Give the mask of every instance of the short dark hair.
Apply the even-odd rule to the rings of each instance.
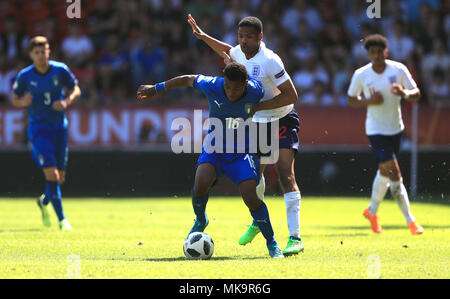
[[[366,50],[369,50],[370,47],[377,46],[381,47],[384,49],[386,49],[388,45],[388,43],[387,38],[380,34],[373,34],[368,36],[364,39],[364,41]]]
[[[29,44],[29,50],[30,52],[36,47],[46,46],[49,45],[49,42],[47,38],[43,36],[37,36],[33,38],[32,38]]]
[[[261,20],[256,17],[252,16],[249,16],[244,18],[239,22],[238,27],[249,27],[254,28],[257,32],[258,34],[262,32],[263,32],[263,25],[261,21]]]
[[[248,74],[245,66],[241,64],[234,62],[232,62],[225,67],[223,71],[226,78],[231,81],[236,81],[245,82],[248,78]]]

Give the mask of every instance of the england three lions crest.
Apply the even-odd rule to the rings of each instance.
[[[389,82],[392,84],[397,82],[396,77],[397,76],[390,76],[389,78]]]

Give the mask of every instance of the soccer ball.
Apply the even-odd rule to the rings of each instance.
[[[183,246],[183,250],[185,255],[188,259],[200,259],[205,260],[211,258],[214,251],[214,243],[211,237],[205,233],[201,232],[193,232],[188,236],[184,242]]]

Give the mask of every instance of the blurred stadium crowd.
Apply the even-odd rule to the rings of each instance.
[[[406,64],[418,83],[428,104],[450,103],[450,0],[382,0],[380,19],[368,19],[366,12],[369,4],[364,0],[324,0],[318,1],[296,0],[184,0],[94,0],[81,2],[82,19],[69,19],[66,14],[67,4],[65,0],[0,0],[0,105],[9,105],[12,85],[18,70],[29,65],[26,46],[30,36],[45,35],[51,41],[52,59],[65,62],[79,79],[83,95],[79,103],[88,107],[135,102],[135,90],[142,83],[156,83],[177,75],[199,73],[210,75],[220,75],[223,61],[202,42],[196,39],[186,21],[188,12],[192,14],[201,28],[207,33],[232,45],[237,44],[237,22],[248,14],[259,17],[264,25],[264,42],[281,57],[300,94],[298,105],[334,106],[347,106],[346,93],[353,71],[369,62],[360,39],[371,33],[380,32],[388,37],[390,57]],[[163,95],[148,105],[165,103],[191,105],[198,100],[199,94],[192,90],[177,90]]]

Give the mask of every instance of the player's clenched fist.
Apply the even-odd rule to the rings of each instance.
[[[66,100],[61,100],[59,101],[55,101],[52,106],[54,110],[59,111],[61,111],[67,109],[68,105],[68,101]]]
[[[140,100],[145,100],[150,98],[157,94],[156,89],[154,85],[141,85],[138,90],[137,93],[137,99]]]

